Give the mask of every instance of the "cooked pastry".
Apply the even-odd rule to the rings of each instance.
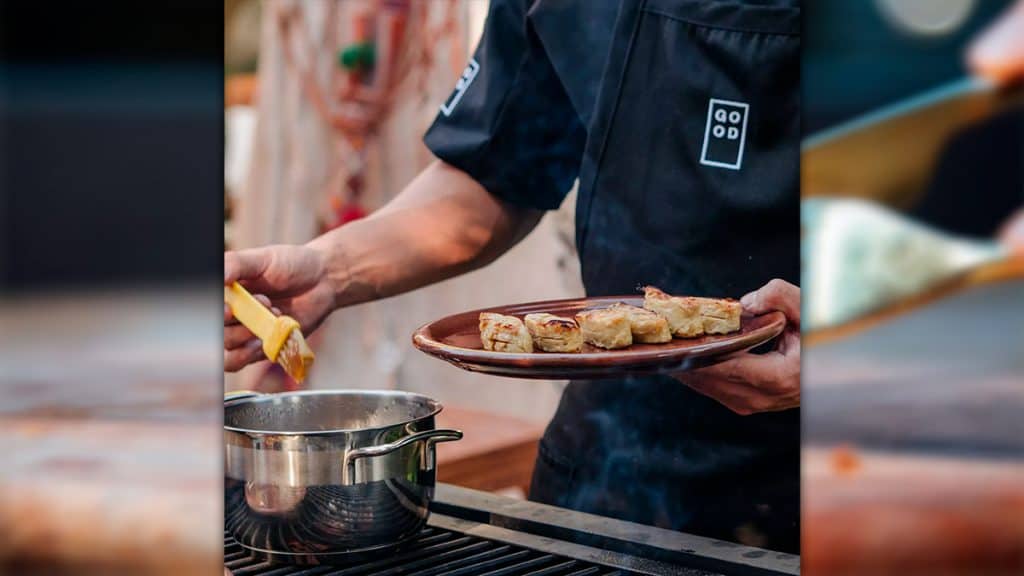
[[[626,347],[632,345],[632,335],[629,315],[622,309],[606,308],[585,311],[576,314],[576,320],[580,327],[584,341],[598,347],[609,349],[614,349]]]
[[[549,352],[578,352],[582,349],[583,340],[582,333],[575,319],[562,317],[547,313],[527,314],[524,319],[526,327],[533,339],[533,343],[542,350]]]
[[[485,312],[479,315],[479,321],[480,337],[485,350],[504,352],[533,352],[533,343],[530,335],[524,323],[517,317]]]
[[[704,332],[704,324],[701,315],[699,302],[694,298],[670,296],[654,286],[645,286],[644,308],[664,317],[668,323],[669,329],[674,336],[683,338],[701,336]]]
[[[740,318],[742,310],[741,304],[733,299],[693,298],[699,302],[704,332],[708,334],[726,334],[740,330]]]
[[[664,343],[672,340],[672,334],[667,320],[663,317],[652,311],[620,302],[615,304],[611,308],[625,311],[629,318],[633,342],[644,343]]]

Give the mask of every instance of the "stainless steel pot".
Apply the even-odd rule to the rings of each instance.
[[[224,418],[225,456],[225,527],[242,546],[281,560],[299,563],[322,563],[395,547],[416,535],[426,521],[435,483],[435,443],[461,439],[461,431],[434,429],[434,417],[443,408],[437,401],[421,395],[396,391],[308,391],[277,394],[242,394],[225,398]]]

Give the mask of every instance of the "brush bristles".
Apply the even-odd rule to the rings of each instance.
[[[278,354],[277,361],[294,380],[299,383],[303,382],[309,369],[313,365],[314,357],[313,353],[298,330],[293,330]]]

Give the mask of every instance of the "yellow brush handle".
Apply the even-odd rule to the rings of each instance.
[[[224,287],[224,299],[231,309],[234,316],[262,341],[265,354],[270,360],[275,361],[279,352],[293,330],[299,330],[298,322],[287,316],[275,316],[270,310],[257,300],[241,285],[236,282]]]

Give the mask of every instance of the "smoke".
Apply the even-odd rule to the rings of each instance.
[[[797,551],[799,538],[799,416],[797,412],[740,417],[669,377],[638,377],[620,381],[575,382],[570,385],[546,437],[545,450],[571,464],[571,478],[558,504],[577,510],[705,536],[788,551]]]

